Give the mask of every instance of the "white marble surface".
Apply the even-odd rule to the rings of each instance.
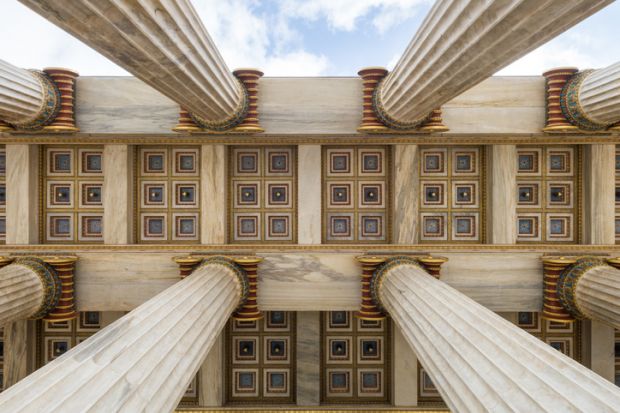
[[[362,81],[356,77],[330,78],[275,78],[265,77],[260,79],[259,98],[259,109],[261,116],[261,124],[268,134],[325,134],[329,135],[354,134],[361,121],[362,109]],[[169,134],[178,121],[178,105],[139,80],[131,77],[85,77],[77,78],[77,123],[82,133],[113,134],[121,138],[126,134]],[[540,133],[545,121],[545,81],[542,76],[520,77],[497,77],[487,79],[443,105],[443,121],[450,129],[449,134],[519,134]]]
[[[322,180],[321,145],[300,145],[297,147],[298,171],[298,188],[297,192],[298,196],[298,221],[297,225],[298,229],[298,243],[307,245],[314,244],[320,244],[322,240],[321,227],[321,214],[322,208],[321,204],[322,198],[317,195],[322,193]]]
[[[489,155],[490,167],[488,173],[489,203],[488,214],[490,215],[487,222],[490,222],[488,233],[488,242],[494,244],[515,244],[517,237],[516,219],[517,199],[517,184],[516,180],[517,172],[517,158],[516,145],[491,145],[487,147],[487,154]]]
[[[575,300],[577,307],[587,318],[605,323],[617,329],[620,329],[620,270],[607,265],[600,265],[592,268],[585,272],[578,280],[574,288]]]
[[[224,145],[202,145],[201,150],[201,167],[200,171],[201,177],[200,199],[201,211],[200,222],[201,240],[201,244],[222,244],[226,242],[227,205],[226,156],[226,149]]]
[[[296,313],[297,321],[296,344],[296,365],[297,379],[296,383],[297,395],[296,401],[298,406],[316,406],[320,404],[320,385],[321,387],[320,372],[321,362],[320,357],[321,341],[320,318],[321,313],[317,311],[301,311]]]
[[[592,320],[583,322],[584,349],[584,364],[602,377],[613,383],[615,378],[615,353],[614,349],[615,339],[615,329],[607,324]]]
[[[39,145],[10,144],[5,146],[6,152],[6,244],[33,244],[39,242],[39,202],[38,198],[39,188]]]
[[[579,89],[579,102],[583,111],[589,118],[598,123],[610,125],[620,121],[620,62],[617,62],[607,67],[596,70],[588,75],[584,80]]]
[[[3,345],[3,389],[7,389],[27,376],[28,372],[28,321],[24,319],[3,325],[4,332]]]
[[[191,275],[118,320],[0,394],[0,410],[8,412],[115,412],[119,411],[134,412],[143,411],[164,412],[174,410],[226,323],[230,315],[239,303],[240,287],[238,280],[229,268],[218,264],[211,264],[200,268]]]
[[[318,252],[305,252],[259,253],[265,260],[259,267],[259,283],[258,300],[262,310],[313,311],[342,310],[357,310],[360,302],[359,290],[361,269],[355,258],[365,251],[347,251],[338,253]],[[148,252],[144,251],[110,252],[83,251],[75,253],[79,256],[76,270],[77,308],[82,311],[129,311],[179,280],[178,268],[171,258],[184,252]],[[542,304],[542,265],[540,261],[541,253],[525,252],[503,253],[499,252],[437,253],[450,259],[442,269],[442,279],[460,291],[494,311],[540,311]]]
[[[35,271],[24,265],[13,263],[0,269],[0,326],[18,320],[24,320],[32,317],[40,310],[46,293],[43,283]]]
[[[218,336],[215,342],[204,361],[198,374],[198,387],[199,405],[202,407],[221,407],[224,403],[224,382],[223,378],[224,374],[224,365],[225,361],[224,356],[224,337],[222,331]]]
[[[616,145],[602,144],[585,145],[584,156],[584,237],[587,244],[615,244],[615,238],[615,167]]]
[[[417,244],[419,237],[418,221],[419,201],[419,158],[418,145],[396,145],[392,148],[394,161],[393,172],[393,186],[394,194],[393,217],[393,244]]]
[[[418,405],[418,381],[417,356],[397,326],[393,326],[393,347],[394,351],[392,363],[393,367],[393,384],[394,406],[401,407],[413,407]]]
[[[133,146],[125,145],[104,145],[103,168],[104,173],[103,192],[104,225],[103,232],[105,244],[128,244],[132,242],[132,234],[133,204],[132,200],[133,162]]]
[[[440,280],[434,278],[417,266],[401,265],[393,268],[384,276],[379,292],[379,298],[433,380],[446,404],[454,412],[617,412],[620,405],[620,389],[595,373],[537,338],[475,302]]]

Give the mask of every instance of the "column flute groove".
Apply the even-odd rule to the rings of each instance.
[[[620,403],[620,390],[596,374],[429,274],[419,261],[411,258],[396,257],[387,260],[375,273],[373,281],[373,296],[390,315],[430,375],[451,410],[457,412],[486,411],[519,412],[527,411],[546,412],[588,411],[613,412]]]
[[[48,412],[54,411],[73,412],[100,411],[172,411],[181,399],[189,383],[202,363],[230,316],[246,299],[249,287],[245,271],[231,260],[220,257],[207,259],[188,276],[91,337],[81,344],[26,378],[0,395],[0,409],[17,412],[35,411]]]
[[[472,0],[442,0],[436,2],[392,72],[387,75],[375,91],[373,109],[382,123],[393,129],[412,129],[422,124],[433,110],[489,77],[494,73],[592,14],[612,1],[608,0],[587,1],[583,0],[515,0],[492,2],[483,2]]]
[[[131,0],[76,0],[68,2],[63,0],[19,0],[25,5],[79,39],[172,100],[191,113],[192,118],[203,128],[218,131],[227,130],[241,123],[247,114],[249,104],[248,93],[240,81],[231,73],[189,0],[166,1],[156,0],[135,1]]]

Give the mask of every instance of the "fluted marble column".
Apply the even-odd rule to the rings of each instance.
[[[393,129],[409,129],[420,125],[432,111],[456,96],[479,83],[501,69],[579,22],[611,2],[611,0],[509,0],[501,1],[441,0],[436,2],[392,72],[386,77],[375,93],[374,108],[382,122]]]
[[[0,59],[0,119],[20,129],[37,129],[44,126],[52,121],[60,108],[60,95],[56,86],[44,73],[22,69]]]
[[[46,315],[56,304],[60,296],[60,281],[47,265],[38,260],[28,259],[17,259],[15,262],[0,269],[0,327],[10,322],[30,318],[40,318]]]
[[[586,130],[599,130],[610,126],[620,121],[620,61],[603,69],[583,71],[575,75],[566,83],[560,101],[563,113],[572,124]]]
[[[190,275],[100,331],[84,342],[26,378],[0,395],[0,411],[15,412],[93,412],[142,411],[165,412],[175,408],[231,314],[248,293],[244,274],[238,267],[222,259],[204,263]]]
[[[19,0],[25,5],[82,41],[177,103],[191,113],[201,125],[216,130],[230,128],[241,122],[248,108],[248,102],[245,90],[229,70],[189,0],[166,1],[156,0],[114,0]]]
[[[620,404],[620,389],[571,359],[429,274],[416,261],[409,259],[393,259],[377,272],[374,287],[376,297],[390,315],[429,373],[449,408],[455,412],[480,412],[484,411],[503,412],[615,412]]]
[[[605,261],[601,259],[592,257],[586,257],[579,260],[560,275],[558,283],[558,296],[563,307],[574,317],[578,319],[586,318],[606,323],[620,330],[620,268],[620,259],[616,258]]]

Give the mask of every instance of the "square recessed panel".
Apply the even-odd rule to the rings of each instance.
[[[327,351],[325,352],[326,360],[326,364],[345,364],[352,363],[352,357],[351,338],[346,336],[329,336],[327,339]]]
[[[168,183],[164,181],[147,181],[141,183],[142,187],[141,194],[141,208],[156,208],[158,209],[167,208],[168,204],[167,187]]]
[[[382,364],[384,361],[383,338],[379,337],[362,336],[357,338],[357,364]]]
[[[292,206],[294,195],[292,191],[293,185],[291,181],[266,181],[265,184],[266,193],[265,206],[267,208],[291,208]]]
[[[382,241],[386,239],[385,214],[381,213],[360,212],[358,216],[358,223],[359,227],[358,232],[358,239],[363,240]]]
[[[258,369],[232,369],[232,393],[234,397],[258,397]]]
[[[61,321],[57,322],[43,322],[43,328],[45,332],[55,333],[64,332],[69,332],[73,331],[73,325],[71,321]]]
[[[615,201],[616,207],[620,206],[620,186],[618,185],[616,185],[615,190]]]
[[[82,208],[86,208],[101,207],[103,198],[102,197],[102,188],[103,184],[95,182],[88,182],[80,181],[79,184],[80,190],[79,194],[80,206]]]
[[[620,215],[616,215],[615,218],[615,236],[616,240],[620,240]]]
[[[574,328],[575,323],[568,323],[554,322],[549,320],[545,320],[545,326],[548,332],[559,333],[572,333],[574,332]]]
[[[47,209],[58,208],[73,208],[74,204],[74,198],[73,194],[74,184],[72,181],[47,181],[48,194]]]
[[[44,362],[47,363],[61,356],[67,352],[71,349],[71,337],[45,337],[45,343]]]
[[[423,149],[421,152],[421,176],[447,176],[447,150],[439,148],[437,149]]]
[[[330,397],[352,397],[352,381],[351,379],[352,369],[326,369],[326,394]]]
[[[520,241],[541,241],[541,214],[537,213],[533,213],[531,214],[518,214],[517,219],[517,239]]]
[[[420,388],[419,395],[423,397],[440,397],[439,393],[430,376],[423,368],[419,368],[419,386]]]
[[[145,241],[158,240],[167,240],[167,214],[155,214],[145,213],[141,215],[141,240]]]
[[[542,150],[535,148],[524,148],[522,149],[517,149],[517,159],[518,175],[525,176],[541,176],[541,164]]]
[[[234,181],[234,208],[260,208],[260,182],[256,181]]]
[[[292,240],[292,232],[291,213],[266,213],[265,215],[266,229],[265,240]]]
[[[619,174],[620,176],[620,151],[616,151],[615,160],[615,169],[617,177]],[[0,152],[0,167],[1,165],[1,158],[2,154]]]
[[[51,241],[70,241],[74,239],[74,222],[72,214],[52,213],[47,213],[47,239]]]
[[[478,198],[479,198],[478,190],[478,186],[477,182],[452,182],[452,208],[478,208],[479,206]]]
[[[360,177],[369,176],[385,176],[385,149],[379,148],[375,149],[371,148],[362,148],[358,150],[358,174]]]
[[[78,229],[79,239],[81,241],[99,241],[103,240],[103,218],[102,214],[95,214],[79,213],[78,216],[78,221],[79,225]]]
[[[260,155],[260,150],[256,149],[244,149],[238,148],[233,151],[235,163],[233,173],[238,176],[255,176],[260,175],[261,168]]]
[[[266,176],[292,176],[293,172],[292,157],[292,149],[288,148],[267,148],[265,151],[265,160],[267,167],[265,172]]]
[[[370,332],[384,332],[384,325],[383,320],[367,320],[358,318],[358,323],[357,327],[359,331]]]
[[[421,216],[422,233],[421,238],[423,240],[447,240],[447,213],[422,213]]]
[[[359,198],[358,207],[361,208],[375,208],[380,209],[385,208],[385,200],[386,196],[385,191],[385,183],[382,181],[358,181],[358,200]]]
[[[260,214],[258,213],[233,213],[234,231],[234,241],[249,241],[260,240],[261,229]]]
[[[381,397],[385,394],[383,390],[384,385],[383,380],[383,369],[377,368],[368,368],[366,369],[358,369],[358,395],[361,397]]]
[[[77,331],[86,332],[93,332],[98,330],[101,326],[100,312],[87,311],[85,312],[80,312],[78,321],[77,326]]]
[[[328,320],[327,331],[352,331],[352,327],[350,317],[350,313],[347,311],[329,311],[328,314]]]
[[[168,171],[167,166],[168,163],[167,158],[167,150],[145,149],[141,149],[142,171],[142,175],[148,176],[159,175],[167,175]]]
[[[47,148],[48,171],[48,175],[52,176],[65,175],[74,175],[74,165],[73,161],[74,151],[70,149],[63,149]]]
[[[327,176],[353,176],[354,172],[353,168],[354,162],[354,149],[327,149],[327,159],[328,165]]]
[[[517,312],[517,325],[526,331],[531,332],[541,332],[541,327],[540,318],[536,312]]]
[[[101,175],[103,171],[103,152],[100,150],[82,149],[78,149],[79,163],[78,167],[79,175],[86,176]]]
[[[541,208],[540,197],[540,184],[535,182],[517,182],[517,202],[519,207],[526,208]]]
[[[452,213],[452,239],[462,241],[479,241],[479,213],[459,213]]]
[[[560,182],[547,182],[546,188],[547,190],[547,208],[573,208],[573,183],[570,181],[562,181]]]
[[[172,213],[173,231],[173,240],[185,241],[193,241],[198,240],[198,232],[199,228],[198,221],[198,213]]]
[[[546,161],[548,175],[563,176],[569,176],[574,174],[574,152],[573,148],[549,148],[547,151],[547,163]]]
[[[0,240],[5,240],[6,238],[6,218],[5,214],[0,214]]]
[[[282,332],[289,331],[290,327],[289,322],[288,312],[284,311],[268,311],[265,315],[265,320],[264,331],[277,331]]]
[[[573,241],[573,214],[548,213],[546,216],[546,241]]]
[[[264,375],[263,381],[264,385],[264,397],[288,397],[290,393],[289,386],[289,369],[274,369],[270,368],[263,371]]]
[[[5,176],[6,174],[6,154],[5,150],[0,150],[0,176]]]
[[[279,337],[275,336],[273,337],[264,337],[264,346],[263,344],[264,351],[264,364],[275,364],[290,363],[289,337]]]
[[[197,182],[177,181],[173,181],[174,193],[174,202],[173,206],[177,208],[197,208],[199,200],[198,188],[199,186]]]
[[[574,351],[573,346],[573,337],[551,336],[547,336],[545,341],[553,348],[559,351],[565,355],[569,357],[573,358]]]
[[[469,149],[456,149],[452,151],[452,173],[455,175],[470,176],[479,175],[478,167],[479,150],[475,148]]]
[[[258,331],[258,322],[256,321],[231,320],[232,324],[232,331],[235,332],[244,332],[249,331],[254,332]]]
[[[173,176],[198,176],[199,172],[198,165],[198,149],[173,149]]]
[[[237,336],[233,337],[232,344],[233,364],[254,364],[258,362],[259,358],[259,343],[257,337],[253,336]]]
[[[327,240],[332,241],[340,240],[345,241],[349,241],[354,239],[353,226],[353,213],[329,213],[327,216],[328,225],[327,232]]]
[[[353,191],[353,182],[328,182],[328,208],[352,208]]]
[[[447,181],[422,181],[421,185],[422,207],[430,207],[443,208],[447,207],[447,202],[446,191]]]

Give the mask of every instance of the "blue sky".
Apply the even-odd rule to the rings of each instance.
[[[267,76],[354,76],[359,69],[366,66],[384,66],[389,68],[395,64],[433,3],[428,0],[194,0],[193,3],[230,68],[255,67],[262,69]],[[0,30],[0,58],[21,67],[40,68],[47,66],[63,66],[77,70],[82,75],[126,75],[125,71],[81,43],[14,0],[3,0],[0,4],[0,15],[4,17]],[[559,66],[602,67],[620,60],[620,2],[616,2],[499,72],[502,75],[539,75],[546,69]]]

